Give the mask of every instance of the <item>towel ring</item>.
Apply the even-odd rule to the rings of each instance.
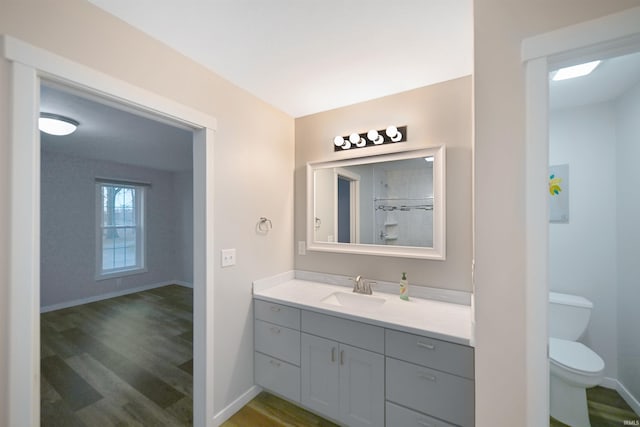
[[[259,219],[258,226],[258,230],[262,232],[266,233],[273,228],[272,221],[269,219],[265,217],[260,217]]]

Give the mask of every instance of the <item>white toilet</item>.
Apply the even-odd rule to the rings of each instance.
[[[552,417],[572,427],[590,427],[587,404],[586,389],[598,385],[604,378],[604,362],[600,356],[582,343],[577,342],[587,328],[593,304],[584,297],[550,292],[549,297],[549,337],[550,379],[550,413]]]

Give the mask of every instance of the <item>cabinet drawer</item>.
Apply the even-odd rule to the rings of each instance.
[[[471,347],[416,335],[386,329],[385,354],[394,358],[411,362],[471,379],[474,379],[474,365],[473,350]]]
[[[468,379],[387,357],[386,362],[386,399],[396,403],[464,427],[473,426],[474,418],[474,382]]]
[[[289,306],[277,304],[259,300],[254,300],[254,308],[255,318],[272,323],[294,329],[300,329],[300,310]]]
[[[255,382],[262,387],[289,399],[296,402],[300,402],[300,368],[272,357],[256,352],[255,353]]]
[[[448,423],[400,406],[394,404],[390,402],[386,402],[386,426],[393,427],[456,427],[453,425]]]
[[[300,365],[300,332],[295,330],[259,320],[255,320],[255,350],[264,353],[293,364]]]
[[[363,323],[303,310],[302,313],[301,330],[305,332],[340,342],[379,353],[384,353],[384,328],[379,327]]]

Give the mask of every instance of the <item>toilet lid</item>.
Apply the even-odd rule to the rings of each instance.
[[[569,369],[586,373],[596,373],[601,372],[604,368],[604,362],[598,354],[581,343],[567,340],[549,337],[549,354],[552,361]]]

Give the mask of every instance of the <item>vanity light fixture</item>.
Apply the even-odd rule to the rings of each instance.
[[[390,126],[385,129],[378,130],[372,129],[365,133],[352,133],[348,136],[336,136],[333,141],[334,143],[334,151],[340,151],[355,148],[359,148],[390,143],[403,142],[407,140],[407,126],[398,127],[394,126]]]
[[[55,114],[42,112],[40,115],[38,123],[40,131],[53,135],[60,136],[68,135],[74,132],[77,128],[79,124],[77,121],[67,117]]]

